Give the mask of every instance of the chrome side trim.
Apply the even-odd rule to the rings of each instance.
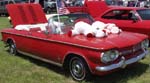
[[[33,55],[29,53],[24,52],[19,50],[16,51],[20,53],[28,56],[42,61],[52,64],[56,65],[60,67],[64,66],[63,65],[59,63],[52,61],[44,58],[38,57],[40,56]]]
[[[110,71],[117,68],[122,68],[126,67],[126,65],[134,63],[140,60],[144,57],[149,53],[148,49],[147,51],[143,51],[145,52],[141,54],[140,55],[127,60],[125,60],[124,56],[122,56],[120,62],[116,63],[117,64],[113,64],[106,66],[97,66],[96,69],[98,71]]]

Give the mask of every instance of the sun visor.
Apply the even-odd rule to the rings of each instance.
[[[98,16],[109,8],[107,4],[106,5],[105,1],[101,1],[97,0],[98,1],[94,0],[90,0],[85,2],[87,7],[87,9],[89,13],[92,17],[97,17]]]
[[[27,4],[11,4],[7,5],[7,9],[9,14],[11,18],[12,23],[15,28],[16,25],[25,24],[34,24],[43,23],[47,23],[47,20],[41,6],[38,4],[29,4],[25,3]]]

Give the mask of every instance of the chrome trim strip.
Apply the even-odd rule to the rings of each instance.
[[[97,66],[96,69],[98,71],[110,71],[117,68],[124,68],[126,65],[131,64],[140,60],[144,57],[149,53],[148,49],[147,51],[143,51],[145,52],[141,54],[140,55],[127,60],[126,61],[123,55],[120,61],[121,62],[115,63],[117,64],[113,64],[106,66]]]
[[[59,63],[57,63],[53,61],[43,58],[39,57],[40,56],[33,55],[29,53],[24,52],[19,50],[16,51],[20,53],[28,56],[42,61],[52,64],[56,65],[60,67],[64,66],[63,65]]]
[[[31,38],[33,38],[46,41],[54,42],[64,44],[68,44],[73,46],[77,46],[87,48],[95,50],[103,50],[103,48],[99,48],[91,47],[83,45],[76,44],[67,42],[59,41],[53,40],[49,40],[45,38],[42,38],[30,36],[28,35],[29,36],[18,34],[16,34],[8,32],[2,32],[4,33],[11,34],[15,35],[20,36]]]

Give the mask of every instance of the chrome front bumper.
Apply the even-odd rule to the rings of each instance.
[[[119,68],[123,68],[127,66],[126,65],[134,63],[140,60],[146,56],[149,52],[148,49],[147,51],[143,51],[145,52],[141,54],[140,55],[130,59],[127,60],[126,61],[124,56],[122,56],[120,62],[116,63],[117,64],[113,64],[106,66],[97,66],[96,69],[98,71],[108,71]]]

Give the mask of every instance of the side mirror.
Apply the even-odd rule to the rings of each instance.
[[[135,17],[130,18],[134,21],[132,22],[137,22],[138,20],[138,18],[134,16]]]
[[[131,20],[132,18],[133,22],[137,22],[139,20],[137,15],[136,14],[132,14]]]

